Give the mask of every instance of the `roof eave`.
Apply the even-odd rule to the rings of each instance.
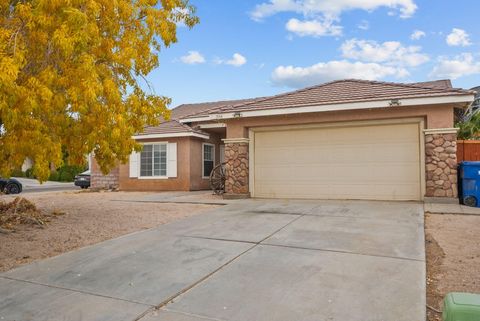
[[[464,107],[468,107],[474,100],[475,95],[471,94],[460,95],[456,95],[433,97],[423,97],[381,100],[375,101],[369,101],[329,104],[308,106],[290,107],[283,107],[271,109],[252,110],[242,111],[231,111],[196,117],[182,119],[178,120],[183,123],[213,121],[219,121],[224,119],[228,119],[244,117],[256,117],[280,115],[317,112],[337,111],[348,110],[356,110],[382,108],[401,106],[418,106],[427,105],[450,104],[455,104]]]
[[[208,139],[211,137],[207,134],[203,134],[192,132],[179,132],[175,133],[171,133],[155,134],[151,134],[135,135],[131,137],[136,140],[151,139],[159,139],[169,138],[190,137],[195,137],[204,139]]]

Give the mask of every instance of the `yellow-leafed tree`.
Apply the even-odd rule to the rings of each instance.
[[[60,166],[62,162],[62,145],[66,148],[71,164],[83,163],[86,154],[93,152],[102,170],[106,172],[118,161],[125,162],[132,150],[138,148],[131,136],[142,130],[144,126],[157,124],[159,118],[168,119],[168,98],[155,95],[151,90],[144,90],[145,76],[159,65],[158,54],[161,49],[177,41],[176,30],[180,23],[192,28],[198,21],[194,8],[185,0],[0,0],[0,176],[8,176],[13,169],[19,168],[27,157],[34,161],[33,173],[41,180],[48,179],[50,164]]]

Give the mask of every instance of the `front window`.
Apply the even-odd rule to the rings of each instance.
[[[211,144],[203,144],[203,177],[209,177],[212,170],[213,170],[215,158],[214,159],[215,150],[215,146]]]
[[[144,146],[140,157],[141,161],[140,176],[145,177],[165,177],[167,174],[167,144],[149,144]]]

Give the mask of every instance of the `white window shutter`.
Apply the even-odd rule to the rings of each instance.
[[[167,176],[170,177],[177,177],[177,143],[168,143],[167,156]]]
[[[139,160],[139,156],[140,154],[134,151],[130,156],[129,161],[129,177],[132,178],[137,178],[139,175],[139,166],[140,168]]]

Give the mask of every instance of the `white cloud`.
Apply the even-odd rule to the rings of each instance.
[[[362,20],[357,26],[359,29],[364,30],[368,30],[370,27],[370,25],[368,21],[366,20]]]
[[[238,53],[234,53],[234,54],[230,60],[224,60],[217,57],[214,59],[214,63],[217,64],[224,64],[231,65],[237,67],[239,67],[245,64],[246,64],[247,60],[244,56]]]
[[[278,85],[299,88],[314,85],[328,81],[349,78],[354,78],[372,80],[381,79],[390,76],[401,78],[409,76],[407,69],[390,66],[386,66],[376,63],[350,62],[346,60],[322,62],[307,67],[279,66],[273,72],[271,78],[273,83]]]
[[[341,47],[342,55],[343,57],[367,62],[384,63],[395,66],[404,66],[415,67],[429,61],[428,55],[421,53],[421,47],[415,46],[403,46],[400,42],[394,41],[389,41],[382,43],[377,43],[376,41],[351,39],[344,42]]]
[[[305,16],[320,15],[327,17],[336,17],[340,16],[342,12],[357,9],[371,11],[381,7],[386,7],[395,10],[390,12],[399,12],[400,17],[405,18],[411,17],[415,13],[417,6],[413,0],[270,0],[267,2],[257,5],[251,13],[252,20],[261,20],[265,18],[281,12],[293,12],[305,15]]]
[[[410,39],[415,40],[419,40],[421,38],[426,36],[426,33],[424,31],[418,30],[414,30],[410,37]]]
[[[293,18],[287,22],[286,27],[287,30],[300,36],[312,36],[316,37],[325,36],[340,36],[342,33],[342,27],[334,24],[331,20],[327,19],[323,19],[323,21],[315,20],[311,20],[301,21],[297,19]]]
[[[453,28],[451,33],[446,37],[446,41],[449,46],[463,46],[463,47],[471,45],[471,44],[468,33],[464,30],[456,28]]]
[[[281,12],[287,12],[291,11],[296,12],[301,12],[302,6],[301,4],[296,2],[292,0],[270,0],[270,3],[264,3],[256,5],[254,10],[250,14],[251,18],[258,21],[275,14]]]
[[[238,53],[235,53],[231,59],[227,61],[226,60],[226,64],[231,65],[237,67],[239,67],[245,64],[246,64],[247,60],[245,57]]]
[[[183,63],[188,64],[200,64],[205,63],[205,59],[202,54],[201,54],[197,51],[189,51],[187,55],[181,57],[180,59]]]
[[[451,59],[445,57],[441,57],[437,65],[435,66],[430,74],[430,77],[435,78],[442,78],[444,77],[454,79],[459,78],[465,76],[476,74],[480,74],[480,61],[475,61],[474,56],[470,53],[464,53]]]

